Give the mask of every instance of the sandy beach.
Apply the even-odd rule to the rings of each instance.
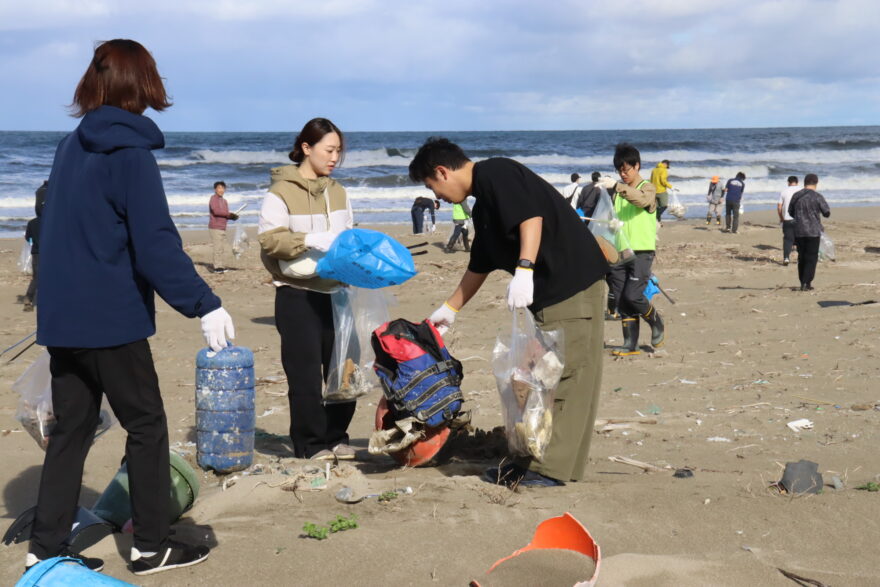
[[[224,275],[209,273],[211,253],[207,231],[183,232],[186,249],[235,320],[237,343],[255,351],[258,384],[256,460],[268,474],[241,476],[224,490],[222,477],[200,470],[201,492],[196,504],[175,526],[177,534],[214,547],[206,563],[152,577],[136,577],[126,569],[130,535],[109,536],[86,552],[106,559],[105,573],[138,585],[461,585],[484,578],[492,563],[527,544],[540,521],[570,511],[590,532],[602,549],[599,586],[794,585],[778,568],[830,585],[880,585],[878,550],[880,494],[855,489],[880,477],[880,393],[872,382],[880,372],[877,318],[880,298],[880,248],[875,237],[880,208],[833,208],[825,229],[836,244],[837,262],[819,264],[813,292],[799,292],[796,264],[781,266],[782,235],[775,212],[746,212],[738,235],[727,234],[701,220],[667,221],[660,231],[655,272],[675,304],[660,297],[654,299],[667,324],[667,344],[657,352],[605,362],[599,418],[623,424],[596,427],[586,481],[558,488],[511,491],[482,481],[479,473],[497,461],[489,451],[466,450],[435,468],[402,469],[389,458],[370,456],[366,450],[380,390],[360,401],[351,431],[360,459],[333,467],[326,489],[310,491],[281,472],[311,474],[310,463],[293,459],[287,434],[289,415],[273,315],[274,293],[254,246]],[[490,362],[495,336],[511,324],[503,293],[510,277],[497,271],[460,315],[446,344],[465,365],[464,391],[474,428],[489,430],[502,423]],[[194,360],[203,343],[199,325],[157,301],[158,334],[150,340],[166,404],[172,445],[195,467]],[[11,364],[0,365],[0,442],[4,529],[23,510],[34,505],[43,453],[15,419],[17,398],[10,387],[40,351],[35,346]],[[379,227],[409,245],[428,240],[428,254],[415,257],[419,275],[392,290],[399,303],[391,315],[418,321],[430,314],[454,288],[467,263],[466,253],[444,254],[441,248],[450,227],[443,225],[435,235],[410,235],[405,225]],[[16,302],[30,280],[15,268],[21,242],[3,239],[0,243],[0,345],[4,348],[33,331],[35,316]],[[117,427],[96,442],[86,465],[80,504],[90,507],[116,472],[123,453],[124,433]],[[769,485],[781,478],[784,464],[803,459],[816,462],[827,484],[837,475],[845,488],[808,496],[783,495]],[[301,537],[303,524],[356,514],[360,527],[320,541]],[[12,585],[21,575],[27,545],[0,546],[0,585]],[[386,502],[370,499],[350,506],[335,501],[334,494],[344,485],[363,495],[410,487],[413,491]],[[619,322],[605,322],[605,344],[621,341]],[[658,469],[650,472],[608,459],[619,456],[647,463]],[[785,424],[804,417],[814,422],[812,429],[794,433]],[[692,468],[693,478],[673,478],[675,468]],[[538,584],[555,586],[551,570]]]

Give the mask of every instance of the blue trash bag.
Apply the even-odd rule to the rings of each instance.
[[[321,277],[335,280],[358,287],[375,289],[403,283],[415,275],[416,271],[412,256],[407,248],[386,234],[372,230],[356,228],[343,231],[335,240],[327,253],[317,264],[317,272]]]
[[[654,296],[660,292],[658,285],[658,281],[656,275],[651,275],[651,276],[646,285],[644,291],[644,295],[650,302]]]

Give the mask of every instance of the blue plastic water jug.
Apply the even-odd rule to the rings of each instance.
[[[253,463],[255,417],[254,361],[251,349],[230,345],[217,353],[206,347],[198,353],[196,363],[196,392],[197,462],[201,468],[226,473],[245,469]]]

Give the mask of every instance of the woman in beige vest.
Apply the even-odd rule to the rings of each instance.
[[[355,411],[355,402],[323,404],[322,392],[334,342],[334,325],[330,293],[341,286],[338,282],[321,278],[314,272],[316,261],[330,246],[338,233],[353,226],[351,206],[344,188],[329,176],[341,161],[344,148],[344,134],[328,119],[316,118],[309,121],[298,135],[289,157],[294,164],[271,169],[271,186],[260,209],[259,238],[263,263],[271,274],[276,288],[275,321],[281,340],[281,356],[289,387],[288,395],[291,414],[290,434],[296,457],[318,459],[352,459],[356,455],[349,445],[347,430]]]

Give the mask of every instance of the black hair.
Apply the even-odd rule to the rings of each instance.
[[[297,164],[302,163],[305,158],[305,154],[302,148],[303,142],[312,147],[319,142],[328,134],[335,133],[339,136],[341,153],[340,154],[339,165],[340,167],[344,159],[345,147],[345,139],[341,130],[331,121],[325,118],[318,117],[310,120],[306,123],[295,139],[293,149],[289,152],[288,156],[290,160]]]
[[[744,172],[741,171],[737,173],[735,177],[739,180],[741,181],[746,179],[746,176]]]
[[[627,143],[621,143],[615,146],[615,152],[613,161],[615,170],[619,170],[626,164],[634,167],[641,164],[640,154],[637,148]]]
[[[458,145],[443,137],[429,137],[419,149],[409,166],[409,178],[416,183],[422,183],[426,178],[434,177],[437,166],[443,166],[453,170],[461,169],[470,160]]]
[[[666,165],[667,168],[670,167],[670,161],[668,160],[663,160],[662,163]]]
[[[435,199],[434,201],[434,205],[435,209],[439,209],[441,204],[440,200],[439,199]]]
[[[577,173],[572,173],[570,177],[571,182],[576,182],[580,177],[581,176]]]
[[[595,171],[591,174],[591,178],[593,182],[597,182],[600,178],[601,177],[601,173],[597,171]]]
[[[815,174],[811,173],[805,176],[804,181],[804,186],[809,185],[817,185],[819,177]]]
[[[224,181],[216,181],[213,186],[215,190],[218,186],[222,186],[225,188],[227,187]]]
[[[791,184],[797,184],[798,182],[798,178],[795,176],[789,176],[787,180],[788,183]]]

